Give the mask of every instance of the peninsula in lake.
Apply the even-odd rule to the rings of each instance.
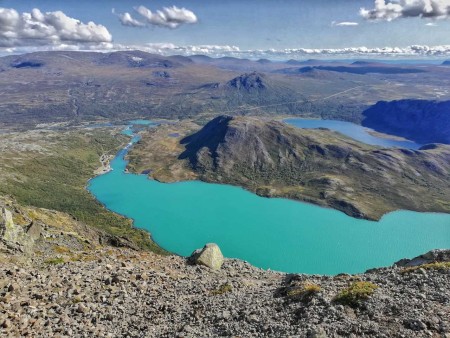
[[[143,139],[133,149],[130,155],[130,168],[136,172],[149,171],[151,177],[167,182],[190,179],[199,179],[209,182],[223,183],[241,186],[260,195],[270,197],[285,197],[331,207],[358,218],[378,219],[385,213],[400,209],[435,212],[450,212],[450,146],[443,144],[428,144],[417,150],[375,147],[358,142],[341,134],[329,130],[296,128],[282,122],[251,117],[218,116],[193,133],[193,124],[170,125],[162,129],[152,129],[143,134]],[[181,135],[168,141],[169,130]]]

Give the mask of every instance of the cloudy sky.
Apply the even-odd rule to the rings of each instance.
[[[139,48],[166,53],[204,53],[214,55],[233,55],[277,57],[281,55],[286,57],[311,53],[328,55],[352,53],[367,54],[391,54],[450,55],[450,0],[207,0],[75,0],[0,0],[0,49],[4,52],[14,52],[44,49],[112,49]]]

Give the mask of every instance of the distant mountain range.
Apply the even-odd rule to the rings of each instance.
[[[426,70],[416,68],[400,67],[389,65],[384,65],[373,63],[360,62],[356,62],[349,66],[312,66],[302,67],[297,69],[293,68],[281,69],[276,72],[287,74],[293,74],[297,73],[301,74],[311,72],[315,70],[327,71],[343,73],[360,74],[368,74],[372,73],[385,74],[399,74],[418,73],[422,73]]]
[[[359,123],[367,117],[362,114],[380,101],[388,102],[407,99],[450,101],[450,68],[434,65],[394,65],[365,61],[350,63],[313,60],[299,61],[275,62],[265,59],[255,61],[228,57],[214,59],[206,56],[164,56],[135,51],[106,53],[86,52],[62,52],[41,52],[22,55],[13,55],[0,58],[0,129],[11,128],[32,128],[38,124],[55,123],[78,123],[88,121],[116,121],[135,118],[197,119],[203,121],[219,114],[242,115],[287,115],[344,120]],[[373,123],[374,129],[383,130],[389,127]],[[423,124],[424,128],[440,122],[434,120]],[[420,129],[421,134],[432,129]],[[442,142],[442,138],[429,140]]]

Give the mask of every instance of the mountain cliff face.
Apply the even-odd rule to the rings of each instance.
[[[386,212],[398,209],[437,211],[450,212],[450,204],[443,202],[450,199],[450,147],[442,145],[433,145],[418,151],[402,149],[383,149],[362,144],[327,130],[308,130],[295,128],[279,122],[246,117],[219,116],[208,123],[198,132],[181,140],[186,149],[178,158],[188,161],[189,165],[203,180],[238,185],[265,196],[279,196],[302,200],[332,207],[356,217],[377,219]]]
[[[450,144],[450,101],[405,100],[398,100],[389,102],[381,101],[363,112],[364,119],[361,125],[369,127],[378,131],[392,134],[402,136],[420,143],[441,143]]]

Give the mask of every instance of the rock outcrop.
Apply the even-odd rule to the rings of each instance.
[[[40,235],[37,229],[30,224],[28,228],[32,230],[28,233],[22,226],[14,224],[13,216],[12,212],[5,207],[0,207],[0,240],[7,246],[14,249],[18,250],[22,252],[30,252],[35,239]]]
[[[251,91],[255,91],[263,90],[267,88],[267,84],[264,75],[259,73],[254,72],[252,73],[247,73],[239,76],[231,80],[226,84],[228,88],[233,88],[239,90]]]

